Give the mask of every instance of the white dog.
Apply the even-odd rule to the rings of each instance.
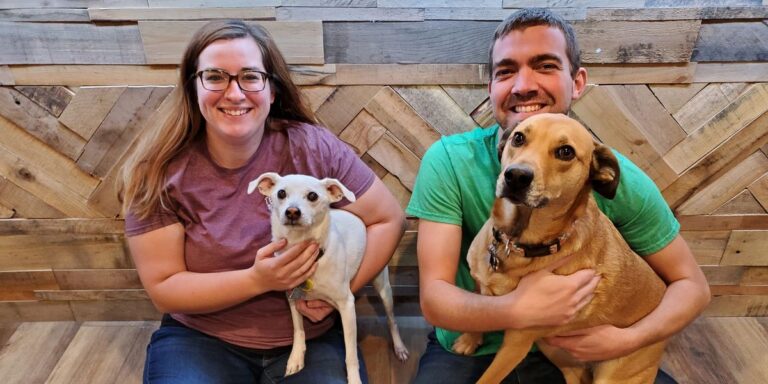
[[[361,383],[357,353],[357,335],[354,297],[350,289],[350,281],[359,267],[365,249],[366,231],[364,223],[356,216],[344,210],[330,209],[330,204],[345,197],[350,201],[355,201],[355,195],[337,180],[328,178],[321,180],[306,175],[287,175],[283,177],[275,173],[265,173],[249,183],[248,190],[249,195],[257,188],[267,199],[270,215],[273,240],[286,238],[289,246],[311,238],[318,243],[321,251],[316,272],[300,287],[296,288],[288,295],[294,329],[293,344],[286,368],[286,376],[299,372],[303,368],[306,348],[302,317],[297,310],[295,300],[299,298],[324,300],[336,308],[341,315],[345,344],[347,374],[349,383]],[[384,305],[396,355],[402,361],[407,360],[408,352],[400,337],[393,313],[393,300],[386,266],[372,282]]]

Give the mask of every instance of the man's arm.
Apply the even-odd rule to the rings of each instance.
[[[455,277],[459,262],[462,232],[461,226],[439,223],[421,219],[419,225],[417,247],[420,281],[420,301],[423,314],[427,321],[433,325],[452,330],[478,332],[533,326],[562,325],[573,319],[578,311],[587,304],[599,280],[593,270],[583,270],[568,276],[553,275],[549,270],[538,271],[523,278],[515,291],[503,296],[485,296],[463,290],[455,285]]]
[[[583,361],[599,361],[626,355],[638,349],[669,337],[678,332],[695,319],[708,304],[711,297],[708,283],[684,239],[679,235],[661,250],[644,258],[654,270],[668,285],[660,305],[645,317],[628,328],[622,329],[607,325],[577,331],[547,339],[547,343],[566,349],[576,358]]]

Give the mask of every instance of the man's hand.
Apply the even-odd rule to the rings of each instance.
[[[602,325],[589,328],[571,331],[543,339],[547,344],[564,349],[568,352],[576,359],[582,362],[607,360],[627,355],[641,347],[637,342],[633,332],[631,328],[622,329],[611,325]]]
[[[313,322],[317,322],[323,319],[333,312],[334,308],[326,302],[321,300],[297,300],[297,309],[302,315],[306,317]]]

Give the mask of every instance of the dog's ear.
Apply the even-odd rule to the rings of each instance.
[[[257,187],[261,193],[266,196],[270,195],[272,189],[279,179],[281,178],[279,174],[271,172],[260,175],[257,179],[250,182],[248,186],[247,193],[251,194]]]
[[[350,202],[354,202],[356,199],[354,194],[345,187],[342,183],[335,179],[331,178],[326,178],[320,181],[326,188],[329,198],[330,202],[336,202],[340,201],[345,196]]]
[[[503,152],[503,151],[509,137],[514,130],[517,125],[516,123],[515,125],[509,128],[503,130],[497,146],[497,156],[500,162]],[[501,125],[499,129],[503,129],[501,127]]]
[[[620,178],[620,172],[617,158],[608,147],[599,143],[595,142],[595,148],[593,152],[592,161],[590,169],[590,178],[593,189],[603,196],[609,199],[613,199],[619,184]]]

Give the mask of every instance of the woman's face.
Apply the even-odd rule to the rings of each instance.
[[[225,90],[213,91],[204,88],[200,77],[195,77],[198,106],[206,122],[206,133],[209,140],[216,140],[234,144],[243,144],[251,140],[260,138],[275,95],[268,79],[262,91],[243,91],[239,86],[234,76]],[[215,41],[206,47],[199,56],[197,71],[216,69],[234,75],[244,70],[257,70],[265,73],[261,51],[254,38],[247,37],[234,39]]]

